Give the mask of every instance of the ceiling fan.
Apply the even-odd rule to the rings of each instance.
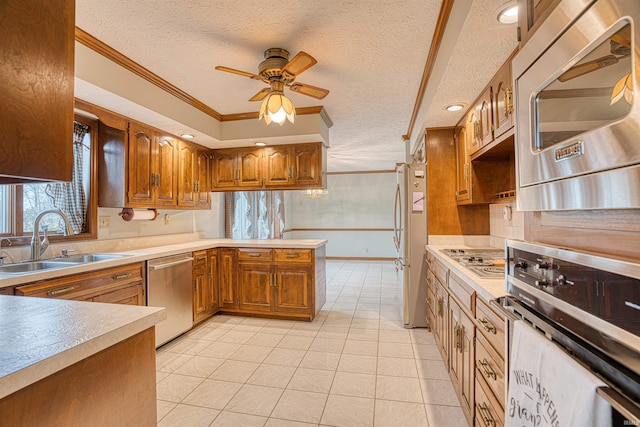
[[[288,118],[292,123],[295,116],[295,111],[291,102],[283,93],[285,87],[294,92],[313,97],[317,99],[323,99],[330,92],[325,89],[301,83],[295,81],[297,76],[317,63],[313,57],[302,50],[289,61],[289,51],[281,48],[269,48],[264,53],[265,59],[258,65],[258,74],[251,73],[223,66],[215,66],[216,70],[237,74],[267,83],[270,87],[264,88],[248,100],[251,101],[263,101],[260,111],[260,119],[264,118],[267,123],[274,121],[280,124],[284,123],[284,119]]]

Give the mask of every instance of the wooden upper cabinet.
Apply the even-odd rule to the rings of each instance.
[[[196,194],[195,182],[196,180],[196,151],[196,147],[192,144],[181,141],[179,145],[178,166],[178,206],[183,207],[191,207],[195,206]]]
[[[153,205],[152,182],[156,181],[152,175],[154,167],[154,159],[155,155],[154,142],[154,135],[152,131],[136,123],[131,123],[129,128],[128,137],[129,140],[128,145],[128,184],[127,201],[129,205]]]
[[[522,46],[528,40],[556,6],[560,3],[560,0],[518,0],[518,30],[519,40]]]
[[[2,112],[0,116],[0,129],[2,153],[0,157],[0,184],[58,180],[71,182],[73,165],[74,73],[75,0],[59,0],[43,2],[36,0],[6,0],[2,2],[2,24],[0,30],[2,65],[0,69],[0,92],[2,96]]]
[[[469,200],[470,196],[470,180],[469,174],[470,170],[468,150],[469,143],[468,138],[469,132],[469,126],[462,126],[456,129],[455,145],[456,149],[457,177],[456,175],[456,200],[459,202]]]
[[[196,153],[196,162],[195,167],[196,171],[195,175],[196,179],[196,199],[195,203],[198,208],[209,209],[211,206],[211,197],[210,193],[211,189],[211,180],[210,163],[209,150],[198,149]]]
[[[309,143],[305,144],[283,145],[256,149],[252,148],[246,148],[214,150],[212,154],[213,159],[212,176],[212,191],[237,191],[271,189],[297,189],[326,187],[326,150],[322,143]]]
[[[481,135],[480,128],[480,119],[479,121],[480,113],[478,108],[474,106],[469,112],[466,117],[464,126],[467,128],[466,136],[467,138],[467,149],[468,155],[476,151],[480,148]]]
[[[155,206],[175,206],[177,195],[177,182],[175,178],[176,170],[178,163],[178,140],[169,136],[156,136],[155,162],[153,182],[155,190]]]
[[[480,124],[479,128],[480,130],[479,141],[480,147],[486,146],[492,142],[494,134],[493,131],[493,109],[492,105],[493,91],[490,85],[483,93],[478,104],[479,120]]]
[[[493,95],[494,137],[497,139],[507,131],[512,128],[514,124],[513,117],[513,96],[512,83],[511,62],[509,59],[498,72],[494,79],[493,88]]]

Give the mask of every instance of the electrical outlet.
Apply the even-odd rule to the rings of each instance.
[[[110,226],[110,222],[111,218],[108,216],[103,216],[99,217],[99,228],[103,229],[105,228],[109,228]]]
[[[170,216],[167,214],[165,214],[164,219],[164,223],[165,225],[169,225],[170,223]]]

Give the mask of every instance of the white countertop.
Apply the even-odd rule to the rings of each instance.
[[[311,240],[277,239],[253,240],[213,239],[203,239],[185,243],[160,246],[124,251],[112,251],[108,253],[126,255],[121,258],[88,263],[61,268],[51,269],[21,274],[0,274],[0,288],[17,285],[69,275],[93,271],[116,266],[145,261],[156,258],[200,250],[221,247],[255,247],[316,249],[325,245],[328,240]],[[167,240],[171,239],[171,235],[167,235]],[[71,255],[79,255],[75,253]]]
[[[457,245],[453,247],[450,245],[426,245],[426,250],[432,253],[451,270],[453,271],[471,287],[475,290],[477,295],[487,302],[493,299],[503,296],[507,294],[504,278],[482,278],[477,275],[471,270],[465,267],[441,251],[443,249],[478,249],[470,246]],[[480,249],[486,249],[490,247],[485,246]],[[501,248],[491,248],[500,250]]]
[[[166,318],[165,308],[132,306],[126,305],[39,298],[0,295],[0,379],[0,398],[4,397],[149,328]]]

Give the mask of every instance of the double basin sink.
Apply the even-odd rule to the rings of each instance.
[[[113,254],[86,254],[36,261],[30,261],[0,266],[0,274],[18,275],[40,271],[67,267],[107,260],[123,258],[129,255]]]

